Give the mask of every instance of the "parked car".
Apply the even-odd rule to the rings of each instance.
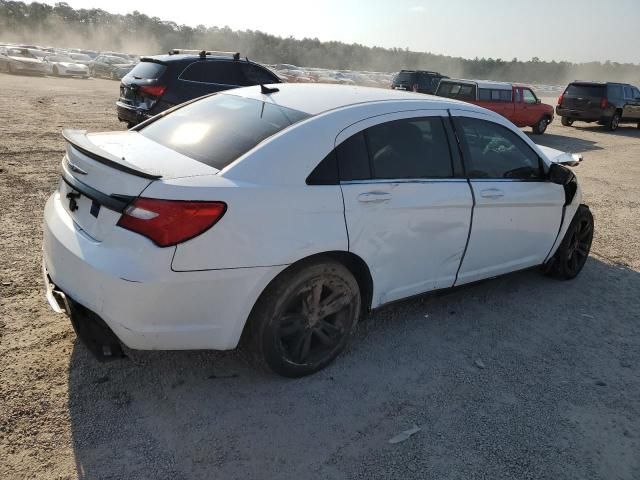
[[[579,274],[588,257],[594,225],[572,170],[552,161],[561,152],[541,149],[504,117],[484,109],[441,98],[375,88],[296,83],[229,90],[187,102],[128,131],[91,134],[76,130],[63,131],[67,143],[58,190],[49,198],[44,211],[44,274],[49,302],[57,312],[67,311],[79,337],[100,357],[121,356],[120,342],[133,349],[234,349],[243,335],[277,374],[294,377],[310,374],[328,365],[345,347],[362,313],[384,304],[429,291],[445,289],[539,265],[558,278],[570,279]]]
[[[0,47],[0,70],[8,73],[17,74],[46,75],[47,69],[43,61],[35,56],[26,48],[4,47]]]
[[[575,121],[596,122],[607,127],[610,131],[615,131],[620,124],[636,123],[640,129],[640,90],[631,84],[608,82],[592,82],[576,81],[569,84],[558,100],[556,112],[561,117],[563,126],[571,126]]]
[[[436,95],[472,103],[500,114],[519,127],[532,127],[533,133],[542,135],[546,130],[548,125],[553,120],[554,110],[551,105],[543,104],[531,88],[525,85],[501,82],[453,79],[442,80],[436,91]]]
[[[89,66],[93,60],[88,54],[78,53],[74,53],[72,52],[67,55],[76,63],[82,64],[87,66]]]
[[[44,58],[44,62],[48,69],[48,73],[55,76],[66,76],[88,78],[89,76],[89,69],[85,64],[78,63],[69,56],[61,55],[51,55]]]
[[[402,70],[396,74],[392,82],[392,89],[411,91],[426,94],[434,94],[441,79],[445,79],[450,77],[437,72],[427,71]]]
[[[135,67],[135,64],[118,56],[100,55],[94,59],[89,66],[90,76],[108,78],[114,80],[120,80]]]
[[[220,52],[202,52],[179,50],[172,50],[170,54],[142,58],[139,64],[121,80],[120,97],[116,105],[119,120],[127,123],[129,127],[181,103],[206,94],[249,85],[280,83],[279,77],[263,66],[245,59],[240,59],[239,54]]]

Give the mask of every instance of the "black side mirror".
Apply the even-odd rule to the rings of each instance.
[[[566,185],[570,183],[575,177],[574,173],[570,169],[566,167],[556,163],[552,163],[549,169],[548,176],[548,180],[553,183],[560,185]]]

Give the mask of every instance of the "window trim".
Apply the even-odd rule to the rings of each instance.
[[[530,179],[506,178],[498,178],[470,177],[466,172],[468,172],[470,152],[469,147],[463,134],[463,129],[460,123],[460,118],[466,118],[491,123],[512,133],[517,136],[517,133],[503,125],[490,119],[464,115],[456,115],[451,117],[454,130],[460,143],[461,155],[467,181],[480,182],[548,182],[544,161],[536,151],[522,139],[522,143],[538,158],[538,166],[541,174],[540,178]]]

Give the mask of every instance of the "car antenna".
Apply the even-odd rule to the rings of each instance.
[[[263,84],[260,84],[261,89],[261,93],[265,95],[273,93],[279,92],[279,89],[275,87],[268,87]]]

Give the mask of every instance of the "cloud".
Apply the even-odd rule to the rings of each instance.
[[[415,13],[422,13],[426,12],[426,7],[422,6],[412,6],[414,7],[410,7],[409,11]]]

